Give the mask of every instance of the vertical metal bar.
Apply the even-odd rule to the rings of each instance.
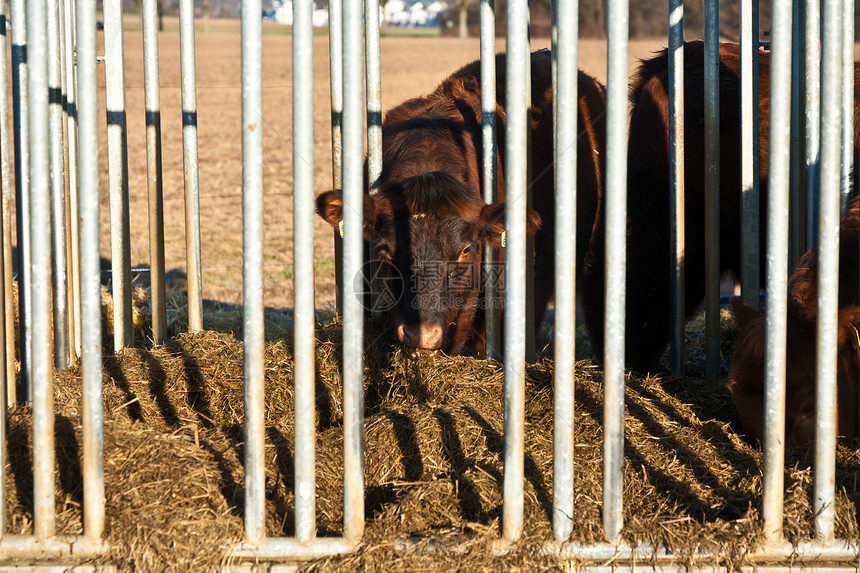
[[[51,356],[51,315],[50,268],[51,262],[50,203],[49,95],[47,21],[46,2],[39,1],[29,3],[26,23],[28,39],[29,81],[28,104],[30,169],[30,210],[29,215],[31,239],[31,274],[33,282],[31,288],[32,320],[31,324],[33,337],[31,378],[33,382],[34,535],[40,539],[51,537],[55,531],[53,372]]]
[[[480,31],[481,79],[483,199],[489,205],[498,201],[496,126],[495,7],[495,0],[481,0],[480,5],[481,26]],[[497,249],[487,243],[484,249],[484,270],[485,330],[486,356],[488,360],[501,360],[500,319],[498,300],[499,255]]]
[[[261,0],[249,0],[242,3],[241,21],[242,63],[243,197],[243,267],[245,414],[245,514],[246,539],[250,543],[261,543],[265,537],[264,394],[264,315],[262,278],[263,228],[263,182],[262,45]]]
[[[99,225],[99,154],[98,131],[98,78],[96,58],[96,0],[77,0],[77,53],[78,81],[80,97],[78,110],[80,151],[79,179],[80,199],[80,238],[81,318],[86,327],[82,333],[82,373],[84,390],[82,415],[83,421],[84,533],[89,538],[101,537],[104,527],[105,501],[104,489],[103,438],[101,320]]]
[[[53,341],[54,363],[57,368],[64,369],[69,366],[69,340],[66,245],[66,227],[65,206],[66,184],[64,160],[62,79],[59,0],[48,0],[46,4],[47,10],[47,40],[49,100],[50,209],[50,232],[53,249],[52,268]]]
[[[147,174],[148,179],[151,290],[153,339],[156,344],[166,340],[166,315],[163,208],[161,130],[158,55],[158,21],[157,0],[143,0],[141,13],[144,47],[144,70],[146,122]]]
[[[356,278],[361,271],[364,256],[363,237],[363,212],[364,189],[363,166],[363,115],[365,111],[362,81],[363,45],[362,2],[345,1],[342,5],[343,77],[343,219],[344,223],[343,262],[343,333],[344,437],[344,535],[348,540],[357,541],[362,537],[364,529],[364,469],[363,456],[364,418],[363,387],[363,294],[356,291]]]
[[[0,7],[0,33],[2,39],[0,62],[0,91],[0,115],[0,139],[0,162],[2,169],[0,176],[2,199],[0,206],[0,220],[2,220],[2,232],[0,238],[4,260],[8,251],[9,269],[4,263],[1,268],[4,286],[0,288],[0,307],[4,318],[0,323],[0,355],[5,363],[0,366],[0,410],[12,405],[14,401],[8,401],[10,389],[14,390],[14,339],[11,348],[8,343],[5,317],[14,313],[11,296],[11,223],[10,158],[8,148],[8,96],[7,59],[6,54],[7,46],[5,2],[1,2]],[[4,484],[6,477],[6,445],[7,434],[6,415],[0,417],[0,479]],[[0,488],[0,538],[6,532],[6,488]],[[9,379],[7,367],[11,363],[13,377]]]
[[[526,0],[508,0],[506,22],[507,51],[506,64],[505,210],[507,242],[505,252],[505,362],[503,524],[503,540],[512,543],[518,539],[522,531],[523,509],[524,449],[524,402],[526,335],[526,240],[527,176],[529,76],[528,4]]]
[[[123,12],[121,0],[104,0],[104,22],[107,135],[108,169],[109,177],[111,249],[114,351],[118,351],[127,346],[133,346],[131,286],[130,227],[127,149],[127,124],[125,94],[124,55],[124,41],[122,24]]]
[[[765,537],[769,543],[776,544],[782,541],[784,482],[786,332],[788,257],[789,188],[790,149],[782,144],[769,148],[767,279],[765,414],[763,512]],[[787,141],[791,132],[792,4],[783,0],[772,4],[769,117],[770,141]]]
[[[838,294],[832,285],[838,284],[840,197],[835,191],[840,186],[840,134],[842,115],[841,95],[842,51],[842,27],[839,20],[844,12],[842,0],[824,0],[822,8],[821,131],[820,190],[834,190],[820,193],[819,233],[818,248],[818,313],[816,409],[816,436],[813,490],[813,511],[816,536],[825,541],[831,541],[834,537],[836,414],[836,382],[837,366],[836,353],[838,334],[837,326]]]
[[[181,0],[180,7],[181,85],[183,129],[183,158],[185,201],[185,222],[188,289],[187,287],[189,332],[203,331],[202,264],[200,225],[199,183],[197,119],[195,36],[194,21],[194,0]]]
[[[2,386],[5,397],[0,403],[10,407],[14,405],[16,397],[15,386],[16,380],[14,319],[15,315],[13,295],[12,250],[12,217],[13,209],[11,183],[11,160],[9,148],[9,126],[8,71],[7,48],[8,42],[6,8],[4,2],[0,9],[0,35],[2,35],[2,49],[0,49],[0,139],[0,165],[2,169],[0,176],[2,199],[0,205],[2,209],[3,265],[4,320],[0,328],[4,329],[4,339],[3,346],[4,358]],[[0,500],[5,499],[5,494],[0,492]],[[4,448],[0,448],[1,455]]]
[[[608,49],[607,92],[606,235],[607,266],[606,271],[605,364],[604,401],[604,428],[603,522],[605,535],[609,541],[617,541],[623,524],[622,501],[623,483],[624,393],[626,278],[626,254],[627,90],[629,9],[627,0],[610,0],[607,30]]]
[[[30,206],[29,173],[28,77],[27,28],[26,24],[12,26],[12,48],[11,52],[13,65],[12,75],[14,140],[15,154],[15,180],[17,220],[18,278],[18,300],[20,364],[21,369],[19,382],[22,400],[30,400],[30,385],[32,336],[29,288],[31,284],[30,256],[29,215]],[[27,22],[27,3],[23,0],[12,0],[11,5],[12,20],[16,22]]]
[[[574,422],[575,347],[576,319],[575,283],[578,116],[578,1],[556,1],[552,4],[554,27],[552,52],[554,70],[555,182],[555,273],[554,372],[553,528],[556,540],[561,543],[569,538],[573,530]]]
[[[329,16],[329,50],[331,115],[333,188],[342,189],[342,141],[343,97],[343,75],[342,0],[330,0],[328,4]],[[339,232],[334,230],[334,245],[336,292],[336,309],[339,315],[343,310],[343,285],[342,281],[343,269],[343,244]]]
[[[294,331],[295,441],[295,528],[297,540],[308,543],[314,538],[316,530],[315,489],[315,350],[314,323],[314,106],[313,27],[312,22],[313,0],[296,0],[293,5],[294,11],[292,40],[293,44],[293,187]]]
[[[370,184],[370,193],[376,192],[382,172],[382,132],[381,75],[379,15],[379,0],[365,0],[365,40],[367,112],[368,179]]]
[[[70,364],[75,361],[77,354],[75,349],[73,301],[71,278],[71,219],[69,189],[70,190],[69,155],[68,106],[66,64],[66,4],[66,0],[57,0],[59,53],[60,93],[61,101],[60,126],[61,159],[63,167],[63,200],[61,216],[63,221],[63,256],[65,263],[63,271],[65,275],[66,287],[64,292],[66,315],[67,359]]]
[[[805,249],[811,248],[815,243],[818,233],[819,158],[820,154],[821,104],[821,19],[819,0],[805,0],[805,84],[806,88],[805,101],[805,158],[806,172],[805,177],[806,199],[806,242]]]
[[[719,118],[719,11],[718,2],[705,0],[705,50],[704,54],[705,70],[705,182],[706,208],[705,226],[706,246],[706,296],[705,300],[706,316],[706,379],[715,380],[719,375],[719,250],[720,242],[719,229],[720,141]]]
[[[758,311],[760,304],[759,216],[758,161],[758,143],[755,137],[754,129],[758,121],[758,101],[755,85],[757,78],[754,62],[758,57],[758,40],[753,31],[753,2],[748,0],[740,2],[740,96],[741,158],[741,293],[744,303]]]
[[[669,45],[668,49],[669,67],[669,125],[670,179],[672,203],[670,213],[670,228],[674,230],[672,240],[671,261],[672,277],[670,288],[671,307],[669,360],[672,373],[676,376],[683,376],[685,369],[684,327],[685,323],[685,256],[685,170],[684,155],[685,151],[684,134],[684,31],[683,0],[669,0],[668,6],[669,24]]]
[[[790,187],[789,210],[790,225],[789,238],[789,268],[796,268],[805,249],[804,204],[803,198],[804,186],[803,129],[801,121],[802,110],[804,105],[802,71],[803,46],[802,41],[802,2],[792,2],[792,31],[791,94],[791,153],[789,183]]]
[[[842,132],[841,182],[842,210],[847,209],[848,203],[852,195],[854,170],[853,160],[854,152],[854,21],[855,12],[854,0],[844,0],[843,4],[842,27],[843,40],[842,63]]]
[[[81,353],[81,328],[80,267],[79,245],[80,241],[78,198],[78,141],[76,97],[77,87],[77,66],[75,53],[76,49],[75,0],[65,0],[66,50],[66,69],[68,124],[69,172],[69,238],[70,282],[70,320],[74,326],[72,333],[74,338],[72,348],[77,353]]]

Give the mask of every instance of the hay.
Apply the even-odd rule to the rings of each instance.
[[[394,345],[384,320],[376,320],[366,329],[365,389],[366,535],[357,552],[305,564],[310,571],[398,571],[534,569],[563,570],[567,565],[539,552],[544,541],[551,538],[552,462],[552,362],[545,358],[527,368],[526,392],[525,527],[522,538],[507,556],[494,555],[491,547],[500,534],[503,457],[503,367],[466,357],[407,360]],[[104,355],[106,537],[112,551],[96,561],[128,571],[204,571],[229,563],[225,553],[243,534],[243,354],[237,308],[208,308],[206,322],[228,332],[176,335],[165,345]],[[623,536],[626,541],[663,543],[692,560],[697,549],[714,550],[728,566],[742,564],[745,551],[760,544],[761,450],[743,440],[729,393],[696,380],[630,376],[626,385],[625,503]],[[271,536],[293,535],[293,391],[289,315],[268,312],[266,359],[266,528]],[[340,324],[335,320],[317,329],[317,524],[320,537],[342,534],[343,464]],[[589,542],[603,541],[600,515],[602,482],[602,371],[586,360],[577,363],[575,420],[576,431],[574,540]],[[58,533],[81,532],[80,421],[80,371],[78,365],[56,374],[57,490]],[[29,410],[20,407],[10,414],[7,517],[12,533],[32,531],[32,482]],[[791,542],[811,538],[811,450],[787,451],[785,527]],[[843,444],[837,450],[837,536],[856,538],[860,452]],[[184,315],[182,295],[171,295],[169,329],[180,332]],[[143,340],[150,309],[137,302],[142,321],[135,324],[136,340]],[[420,537],[426,551],[399,549],[402,538]],[[701,366],[694,347],[692,372]]]

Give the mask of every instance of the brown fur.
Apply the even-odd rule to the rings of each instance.
[[[817,251],[813,248],[803,256],[799,267],[791,279],[792,288],[787,311],[786,418],[786,443],[792,445],[806,445],[814,440],[817,348]],[[860,336],[857,329],[860,324],[860,307],[858,303],[858,251],[858,202],[855,198],[844,215],[840,228],[839,297],[837,360],[837,427],[839,436],[850,437],[856,434],[858,376],[860,372]],[[746,434],[755,439],[762,439],[763,423],[766,335],[766,317],[764,312],[755,312],[737,299],[732,299],[732,310],[739,333],[732,357],[730,390],[735,400]]]
[[[505,93],[505,55],[496,58],[498,156],[498,203],[486,206],[482,200],[480,66],[477,61],[454,73],[427,96],[411,99],[387,112],[383,125],[383,171],[377,194],[364,196],[365,235],[372,243],[380,260],[391,266],[391,276],[382,279],[387,287],[393,285],[399,272],[404,282],[397,304],[388,310],[396,326],[407,325],[411,328],[442,328],[445,334],[438,348],[455,355],[468,347],[484,352],[483,302],[481,267],[484,243],[499,246],[504,225]],[[548,51],[532,53],[531,162],[533,206],[526,215],[528,235],[534,235],[536,317],[541,318],[552,293],[554,265],[554,194],[551,59]],[[598,214],[602,188],[602,166],[605,137],[605,97],[603,87],[581,71],[579,75],[579,123],[582,136],[579,140],[577,261],[584,262]],[[342,217],[342,200],[339,190],[322,194],[317,201],[317,213],[336,227]],[[421,287],[434,282],[424,267],[445,268],[440,285]]]

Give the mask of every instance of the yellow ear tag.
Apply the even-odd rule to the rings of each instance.
[[[503,231],[501,235],[501,246],[502,248],[506,247],[506,231]]]
[[[856,326],[852,324],[851,326],[855,333],[855,338],[858,344],[858,349],[860,349],[860,333],[856,327]]]
[[[344,236],[344,223],[342,219],[338,224],[338,228],[340,237],[342,240]]]

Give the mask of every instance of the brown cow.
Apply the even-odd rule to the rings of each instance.
[[[481,266],[484,244],[499,246],[504,224],[504,213],[505,55],[496,57],[498,137],[498,203],[487,205],[482,201],[481,148],[480,62],[471,63],[445,80],[429,95],[410,100],[387,112],[383,126],[383,173],[377,194],[364,194],[365,234],[382,264],[381,285],[398,338],[411,357],[423,350],[456,354],[470,348],[482,355],[485,347]],[[550,53],[542,50],[531,55],[531,186],[534,208],[527,213],[527,233],[535,234],[535,316],[542,317],[553,290],[554,216],[553,124]],[[579,72],[579,121],[577,215],[577,259],[581,262],[589,246],[600,203],[605,121],[605,90],[593,78]],[[342,221],[342,195],[338,189],[318,196],[317,212],[334,227]]]
[[[632,81],[632,106],[628,151],[628,213],[626,359],[630,368],[640,372],[654,371],[668,342],[670,325],[670,247],[671,243],[668,129],[668,53],[664,50],[652,58],[642,62]],[[685,108],[685,316],[692,317],[705,295],[704,92],[703,42],[686,42],[684,53]],[[720,47],[719,93],[720,109],[720,273],[736,279],[740,276],[741,182],[739,47],[724,42]],[[596,241],[582,294],[584,316],[596,357],[601,358],[603,353],[604,251]],[[769,118],[769,51],[759,53],[760,100],[758,108],[760,137],[759,158],[761,253],[763,262],[766,246],[766,221]],[[855,106],[855,149],[857,140],[858,116]],[[857,103],[857,70],[855,66],[855,99]]]
[[[791,280],[791,293],[788,303],[787,330],[786,401],[786,444],[803,445],[813,442],[815,432],[817,325],[817,251],[813,249],[805,254]],[[858,273],[858,235],[860,224],[857,199],[854,199],[845,213],[840,227],[838,344],[837,353],[837,426],[839,436],[855,436],[857,418],[858,382],[860,378],[860,307]],[[728,387],[734,398],[746,433],[754,439],[761,439],[763,430],[766,319],[764,312],[756,312],[734,297],[731,302],[732,311],[739,333],[733,352],[731,364],[731,380]]]

